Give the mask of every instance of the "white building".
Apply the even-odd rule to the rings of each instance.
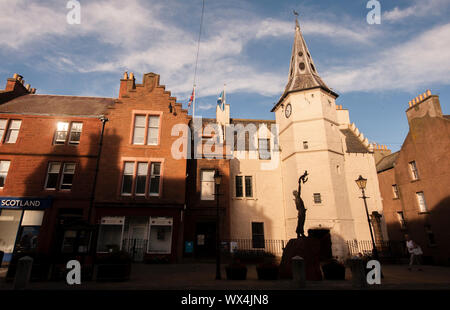
[[[348,111],[335,103],[338,96],[319,76],[300,29],[297,20],[287,85],[281,97],[272,110],[275,114],[276,121],[230,119],[230,105],[216,108],[216,119],[219,124],[224,126],[241,124],[245,127],[253,123],[257,129],[256,135],[250,134],[244,149],[235,150],[230,165],[231,186],[230,223],[231,239],[245,239],[286,240],[296,237],[297,213],[293,193],[298,187],[298,178],[307,170],[309,175],[308,180],[302,187],[302,197],[307,209],[305,227],[306,234],[331,240],[333,256],[344,258],[348,256],[347,241],[371,240],[367,218],[360,190],[354,182],[361,175],[367,179],[366,195],[369,213],[382,214],[382,206],[372,145],[368,141],[350,121]],[[374,216],[374,231],[377,241],[386,240],[387,234],[383,217]],[[269,138],[270,157],[260,153],[265,147],[267,137]],[[271,126],[277,124],[278,132],[272,129],[274,135],[270,136]],[[249,142],[254,141],[254,150]]]

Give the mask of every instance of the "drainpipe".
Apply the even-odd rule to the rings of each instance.
[[[103,115],[98,119],[102,122],[101,137],[100,135],[99,147],[97,157],[95,173],[94,175],[93,188],[91,193],[90,202],[88,213],[88,217],[87,221],[89,225],[90,224],[95,196],[97,182],[97,178],[98,174],[103,142],[104,131],[106,123],[109,120]]]

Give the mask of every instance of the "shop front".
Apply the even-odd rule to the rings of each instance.
[[[103,216],[100,220],[100,224],[97,242],[97,254],[103,254],[118,251],[123,251],[128,252],[135,262],[150,261],[153,259],[164,258],[172,260],[173,256],[174,234],[173,235],[174,219],[170,216]]]
[[[3,263],[9,263],[14,253],[32,253],[36,252],[38,245],[38,239],[46,209],[50,208],[52,204],[52,197],[44,198],[14,197],[0,197],[0,251],[4,252]]]

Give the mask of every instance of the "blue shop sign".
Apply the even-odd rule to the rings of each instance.
[[[0,197],[0,209],[19,209],[36,210],[40,210],[45,209],[51,207],[52,201],[51,197],[46,198],[14,197]]]
[[[191,241],[186,241],[185,244],[185,253],[193,253],[193,242]]]

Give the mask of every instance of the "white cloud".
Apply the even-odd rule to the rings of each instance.
[[[360,91],[404,90],[411,91],[417,89],[424,89],[433,84],[450,84],[450,23],[444,25],[438,26],[426,31],[407,42],[380,52],[374,53],[355,64],[341,67],[333,67],[322,75],[329,85],[343,92]]]
[[[65,71],[85,73],[106,72],[116,73],[119,77],[124,70],[134,71],[139,80],[139,74],[152,71],[160,74],[170,90],[177,95],[188,96],[192,87],[197,35],[196,30],[192,31],[164,19],[163,8],[167,13],[167,6],[176,6],[155,0],[150,3],[136,0],[124,2],[118,0],[83,2],[81,8],[81,25],[67,25],[66,20],[67,9],[64,2],[53,0],[43,3],[29,5],[26,0],[18,0],[12,3],[0,0],[0,45],[11,49],[32,51],[34,47],[44,44],[51,38],[88,38],[97,40],[100,49],[104,48],[106,57],[102,59],[95,58],[89,53],[75,53],[67,49],[58,50],[41,58],[46,65]],[[252,63],[243,52],[247,45],[253,40],[262,40],[269,36],[280,37],[293,37],[294,23],[270,18],[263,19],[250,13],[237,10],[226,16],[209,11],[206,16],[215,16],[205,20],[208,26],[202,38],[199,62],[197,83],[199,96],[214,95],[226,82],[228,91],[254,92],[269,96],[279,94],[282,90],[286,81],[286,67],[275,71]],[[367,31],[357,31],[345,26],[338,26],[325,22],[306,21],[301,27],[305,33],[341,39],[345,42],[366,42]],[[175,7],[171,14],[177,15]]]
[[[442,9],[448,6],[448,0],[436,0],[418,1],[416,0],[414,4],[410,6],[403,9],[396,7],[390,11],[386,11],[383,15],[383,20],[386,20],[390,22],[396,22],[405,19],[409,17],[419,17],[429,15],[437,15],[442,13]]]
[[[216,106],[212,104],[207,104],[201,103],[203,104],[199,104],[196,106],[196,110],[210,110],[214,108]]]

